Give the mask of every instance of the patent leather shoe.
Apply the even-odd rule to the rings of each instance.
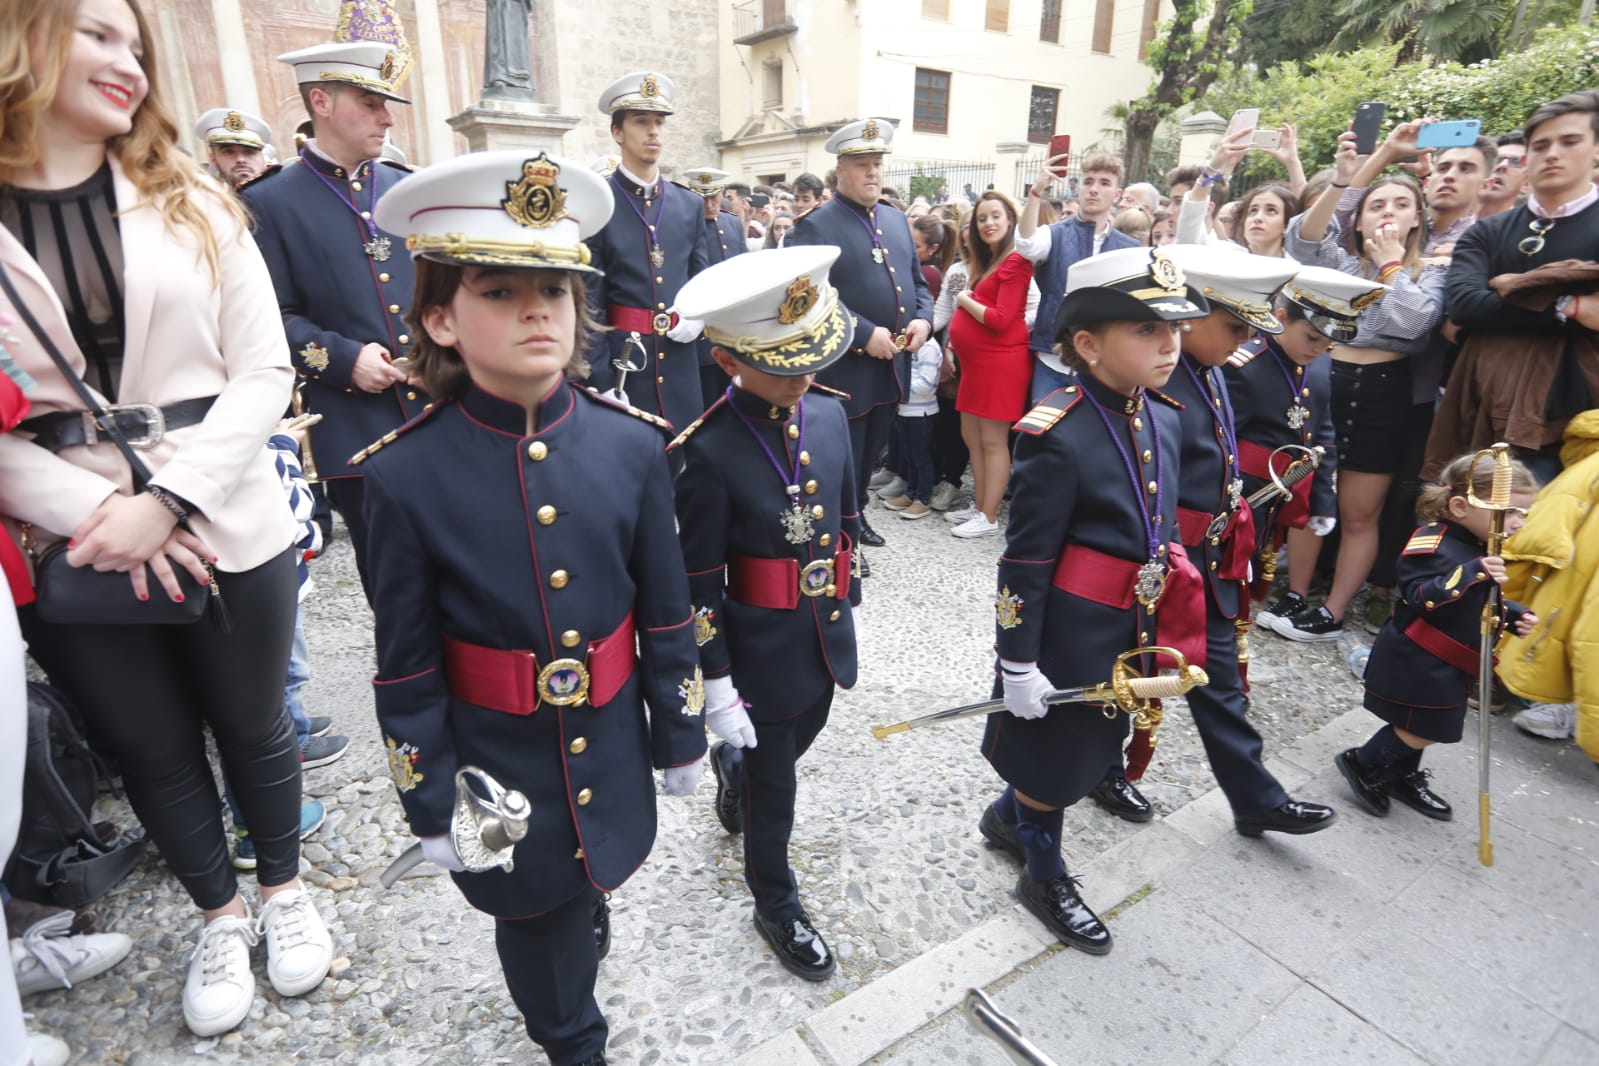
[[[1090,954],[1103,955],[1112,949],[1112,937],[1105,925],[1081,898],[1075,878],[1066,873],[1046,883],[1033,882],[1024,872],[1018,880],[1015,891],[1020,902],[1046,925],[1064,944]]]
[[[874,530],[863,513],[860,520],[860,539],[862,544],[874,547],[880,547],[886,544],[885,539]]]
[[[1453,814],[1452,806],[1432,792],[1427,783],[1430,773],[1425,770],[1418,770],[1394,780],[1388,786],[1388,795],[1428,817],[1442,821],[1452,820]]]
[[[832,975],[836,968],[836,962],[828,946],[804,914],[781,921],[768,921],[757,911],[754,916],[755,927],[772,949],[781,965],[795,975],[810,981],[822,981]]]
[[[1313,833],[1329,827],[1336,821],[1336,813],[1332,808],[1319,804],[1290,800],[1275,808],[1252,816],[1240,816],[1235,818],[1235,827],[1242,836],[1258,837],[1267,831],[1298,835]]]
[[[611,925],[608,893],[600,893],[594,903],[592,913],[593,927],[598,959],[603,960],[607,955],[611,946]]]
[[[737,835],[742,832],[742,816],[738,774],[740,770],[736,750],[720,740],[710,749],[710,760],[717,787],[714,803],[716,817],[728,834]]]
[[[1123,774],[1102,780],[1088,795],[1098,806],[1124,820],[1135,823],[1149,822],[1154,816],[1153,806]]]
[[[1017,825],[1005,823],[995,812],[992,804],[984,810],[979,822],[979,832],[993,846],[1003,851],[1018,861],[1025,861],[1025,853],[1019,840]]]
[[[1390,796],[1387,784],[1364,768],[1358,761],[1358,749],[1349,748],[1335,756],[1334,763],[1348,785],[1359,806],[1373,816],[1386,817],[1391,810]]]
[[[583,1061],[576,1066],[607,1066],[607,1061],[603,1053],[597,1053]]]

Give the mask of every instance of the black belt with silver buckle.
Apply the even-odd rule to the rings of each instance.
[[[142,403],[108,405],[106,409],[115,425],[135,448],[148,449],[158,445],[168,431],[199,424],[205,417],[218,397],[210,396],[181,401],[161,407]],[[94,445],[105,437],[92,413],[87,411],[66,411],[40,415],[18,423],[18,429],[34,434],[34,442],[57,454],[68,447]]]

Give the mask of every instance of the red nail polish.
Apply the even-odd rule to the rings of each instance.
[[[184,602],[185,597],[180,593],[173,597],[174,602]]]
[[[142,593],[138,595],[138,599],[142,602],[148,600],[148,594]]]
[[[69,539],[67,543],[68,549],[76,547],[77,543],[75,539]]]

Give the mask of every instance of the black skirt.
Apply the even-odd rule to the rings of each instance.
[[[1411,411],[1411,378],[1409,360],[1403,359],[1387,363],[1361,364],[1333,361],[1331,368],[1331,410],[1336,434],[1339,469],[1362,473],[1393,474],[1398,472],[1404,460],[1407,429]]]
[[[1457,743],[1462,739],[1463,727],[1467,712],[1467,705],[1463,703],[1453,707],[1416,707],[1387,700],[1367,690],[1363,706],[1385,722],[1427,740],[1439,743]]]

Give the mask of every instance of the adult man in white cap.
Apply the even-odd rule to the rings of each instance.
[[[835,245],[842,250],[831,277],[856,323],[849,352],[820,375],[823,383],[846,394],[862,519],[862,544],[880,546],[885,542],[866,520],[867,485],[876,460],[886,446],[898,404],[905,396],[910,356],[931,335],[932,302],[904,213],[881,201],[884,155],[889,152],[895,129],[886,119],[864,119],[841,126],[829,139],[825,148],[837,156],[838,195],[798,219],[786,240],[786,246]]]
[[[207,161],[219,178],[235,188],[260,176],[268,167],[263,151],[271,143],[272,131],[268,124],[254,115],[231,108],[215,108],[200,116],[193,129],[194,137],[205,146]]]
[[[727,172],[712,167],[697,167],[685,170],[682,175],[684,184],[702,197],[704,205],[704,222],[708,260],[711,265],[723,262],[732,256],[749,251],[740,218],[723,210],[724,191],[730,176]],[[702,336],[696,344],[701,379],[703,407],[714,404],[728,385],[727,376],[712,358],[710,342]]]
[[[700,333],[699,323],[679,319],[674,307],[678,290],[708,264],[702,200],[687,189],[663,179],[659,170],[666,120],[673,112],[674,82],[664,74],[639,70],[617,80],[600,95],[599,109],[609,117],[620,160],[609,178],[616,208],[607,227],[588,242],[596,266],[605,276],[589,292],[596,319],[612,328],[594,339],[589,353],[590,383],[603,392],[616,388],[617,373],[612,361],[644,362],[644,369],[629,374],[625,381],[626,403],[661,416],[681,430],[704,409],[694,342]]]
[[[314,132],[298,154],[302,165],[273,169],[242,191],[258,222],[256,237],[276,288],[293,361],[305,384],[306,407],[324,418],[310,430],[311,445],[329,498],[345,519],[364,584],[367,530],[359,468],[347,464],[348,457],[419,412],[428,399],[393,362],[405,355],[412,339],[403,318],[411,303],[414,274],[402,241],[381,229],[372,217],[379,199],[410,171],[381,158],[392,121],[388,102],[405,102],[391,79],[402,62],[390,44],[361,41],[318,45],[278,57],[293,66]]]

